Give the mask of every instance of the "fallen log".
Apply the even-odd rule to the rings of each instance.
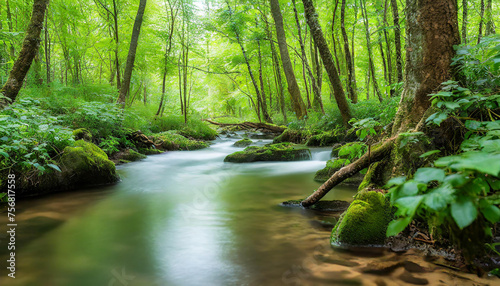
[[[250,130],[252,129],[270,133],[282,133],[286,128],[274,125],[263,123],[246,122],[240,123],[219,123],[208,119],[204,120],[208,122],[211,124],[223,127],[235,126],[239,126],[242,129],[246,130]]]
[[[336,172],[312,194],[301,202],[301,206],[308,207],[315,204],[322,198],[334,187],[357,173],[363,169],[369,167],[370,164],[379,161],[383,159],[390,154],[393,147],[396,136],[383,142],[381,146],[370,152],[365,153],[364,155],[354,162],[342,168]]]

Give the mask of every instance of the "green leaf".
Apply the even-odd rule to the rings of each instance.
[[[481,200],[480,203],[480,208],[481,212],[487,220],[493,224],[500,222],[500,210],[498,207],[491,204],[486,200]]]
[[[406,177],[404,176],[400,176],[402,177],[398,177],[392,178],[390,179],[385,186],[385,188],[388,188],[392,186],[397,186],[401,185],[406,181]]]
[[[462,199],[455,202],[451,204],[451,213],[453,218],[457,224],[460,229],[462,229],[470,225],[476,218],[478,213],[476,208],[473,202],[462,198]]]
[[[52,168],[60,172],[61,172],[61,170],[57,165],[53,164],[47,164],[47,166]]]
[[[398,207],[397,215],[402,215],[413,216],[424,198],[424,196],[420,195],[419,196],[405,197],[396,200],[394,204]]]
[[[446,183],[448,183],[455,188],[461,187],[462,186],[468,182],[467,178],[462,174],[453,174],[448,176],[447,176],[444,181]]]
[[[448,167],[454,170],[463,170],[468,169],[496,176],[500,176],[500,154],[493,154],[484,152],[476,151],[469,151],[459,155],[443,157],[435,161],[435,165],[439,167]]]
[[[417,182],[412,180],[403,184],[401,187],[399,195],[402,197],[414,196],[414,195],[418,194],[419,190],[418,185],[419,187],[419,182]]]
[[[403,231],[409,224],[412,220],[412,217],[406,217],[404,218],[400,218],[396,220],[391,221],[388,226],[387,228],[386,235],[387,237],[396,235]]]
[[[433,190],[425,195],[424,204],[431,209],[435,211],[440,211],[444,209],[453,199],[453,195],[455,191],[450,184],[444,184]]]
[[[444,170],[436,168],[419,168],[416,172],[414,176],[414,180],[424,183],[428,183],[432,181],[434,181],[443,182],[445,178],[445,174]]]
[[[419,156],[420,158],[424,158],[434,154],[442,152],[439,150],[432,150],[430,151],[429,151]]]
[[[477,130],[482,126],[481,122],[473,120],[467,120],[465,123],[465,127],[471,130]]]

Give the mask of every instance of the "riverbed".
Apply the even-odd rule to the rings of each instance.
[[[196,151],[179,151],[150,156],[144,160],[119,166],[118,172],[123,180],[115,185],[54,194],[22,201],[17,204],[17,217],[16,279],[7,278],[5,266],[0,271],[0,285],[48,285],[52,286],[135,285],[411,285],[426,282],[430,285],[496,285],[500,280],[490,277],[481,278],[439,266],[435,259],[426,259],[415,251],[398,254],[386,251],[355,253],[331,249],[329,245],[330,230],[340,214],[333,212],[321,212],[294,207],[284,207],[279,204],[286,200],[304,198],[320,185],[313,181],[314,173],[325,166],[331,150],[327,148],[312,148],[312,160],[295,162],[260,162],[245,164],[223,163],[224,156],[242,149],[231,146],[238,138],[223,137],[214,141],[210,148]],[[337,187],[324,198],[351,201],[356,190],[348,187]],[[0,255],[4,266],[8,254],[5,237],[0,236],[1,244]],[[383,268],[384,264],[399,264],[387,271],[374,273],[366,270],[373,267]],[[0,219],[1,231],[5,233],[6,217],[4,212]],[[255,139],[259,146],[272,141]]]

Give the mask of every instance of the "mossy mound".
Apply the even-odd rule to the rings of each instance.
[[[139,148],[138,151],[142,154],[149,155],[153,155],[162,154],[164,151],[158,149],[150,148]]]
[[[362,192],[358,193],[346,212],[342,215],[332,231],[330,243],[334,246],[378,246],[384,244],[386,237],[386,232],[388,224],[392,218],[391,206],[382,193],[372,191],[368,192]]]
[[[324,182],[330,178],[330,177],[347,163],[347,159],[337,158],[333,159],[331,159],[327,161],[325,168],[322,169],[317,171],[315,175],[314,180],[320,182]]]
[[[309,138],[306,143],[307,146],[317,146],[321,147],[328,146],[332,146],[333,144],[341,142],[344,138],[346,136],[337,130],[333,130],[333,131],[322,132],[319,134],[314,135]]]
[[[238,147],[246,147],[252,144],[253,142],[253,141],[247,138],[243,139],[242,139],[234,143],[233,146]]]
[[[141,160],[147,158],[147,156],[143,154],[137,152],[131,149],[126,149],[120,156],[120,160],[122,160],[130,162]]]
[[[311,154],[310,150],[306,147],[290,143],[280,143],[278,144],[270,144],[262,147],[252,146],[248,147],[243,151],[236,152],[229,155],[224,159],[224,162],[243,163],[249,162],[264,161],[290,161],[311,160]]]
[[[206,148],[210,145],[206,142],[195,140],[189,139],[180,134],[175,131],[167,131],[161,133],[155,134],[152,136],[155,143],[160,146],[161,149],[170,151],[185,150],[196,150]]]
[[[89,143],[92,139],[92,135],[88,129],[84,128],[78,128],[80,129],[73,130],[73,135],[76,141],[77,140],[82,140],[89,141]]]
[[[279,143],[288,142],[298,144],[303,144],[310,138],[312,134],[308,131],[290,129],[286,129],[282,134],[274,138],[273,142],[274,144]]]
[[[109,160],[105,152],[95,145],[83,140],[77,140],[72,148],[69,146],[64,149],[60,162],[63,167],[62,172],[68,175],[66,180],[70,180],[72,184],[79,185],[96,185],[109,183],[117,181],[118,179],[116,172],[115,164]]]

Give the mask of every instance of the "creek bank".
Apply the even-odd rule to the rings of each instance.
[[[262,147],[254,146],[247,147],[242,151],[235,152],[225,157],[224,162],[239,163],[245,163],[261,161],[294,161],[311,160],[311,153],[308,147],[290,143],[280,143],[278,144],[269,144]]]

